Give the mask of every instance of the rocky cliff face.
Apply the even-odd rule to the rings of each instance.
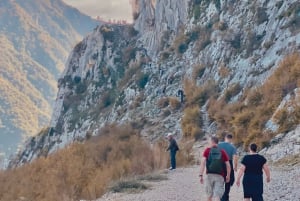
[[[199,0],[138,0],[136,5],[134,26],[118,26],[106,25],[98,27],[73,49],[59,83],[59,90],[50,128],[37,137],[30,139],[25,148],[16,162],[18,164],[31,160],[40,155],[47,154],[76,140],[83,140],[90,135],[97,134],[97,130],[107,123],[128,123],[141,130],[142,135],[150,140],[154,140],[171,131],[176,133],[179,138],[183,134],[181,122],[185,105],[184,84],[186,79],[195,79],[197,86],[203,86],[209,81],[216,83],[221,98],[226,96],[229,103],[237,101],[249,89],[259,87],[270,77],[284,57],[290,53],[299,52],[300,42],[300,5],[297,0],[275,1],[262,0],[252,1],[219,0],[215,1]],[[218,128],[218,124],[208,116],[206,109],[207,104],[201,104],[201,124],[204,132],[215,132]],[[275,133],[279,132],[277,124],[270,119],[263,129],[268,129]],[[233,86],[239,86],[238,92],[228,98],[226,92]],[[299,87],[297,83],[289,92],[297,94],[290,99],[296,101],[299,94],[295,88]],[[282,105],[286,101],[286,97],[282,97]],[[166,97],[170,102],[165,104]],[[294,134],[300,134],[295,129]]]

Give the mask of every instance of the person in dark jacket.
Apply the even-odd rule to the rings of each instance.
[[[171,167],[169,169],[171,170],[176,169],[176,154],[179,149],[179,148],[175,139],[174,138],[172,133],[168,133],[167,136],[169,143],[169,147],[168,145],[167,151],[170,151],[170,157]]]

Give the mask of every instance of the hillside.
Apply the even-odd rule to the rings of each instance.
[[[107,123],[130,124],[141,131],[141,135],[151,142],[158,140],[170,131],[175,132],[178,138],[190,137],[200,140],[204,134],[216,134],[221,136],[223,129],[233,133],[237,144],[242,148],[255,141],[262,148],[272,145],[271,139],[280,133],[284,137],[287,132],[295,130],[300,121],[299,91],[300,63],[299,49],[300,43],[300,4],[297,0],[281,1],[255,1],[251,2],[237,1],[160,0],[156,1],[146,0],[139,0],[134,7],[134,26],[107,25],[99,26],[74,48],[58,81],[59,90],[50,125],[37,137],[29,139],[23,151],[18,154],[17,164],[32,160],[38,156],[46,155],[75,141],[81,141],[94,135]],[[298,153],[297,145],[293,144],[294,148],[287,150],[290,155]]]
[[[1,55],[0,62],[0,90],[1,94],[0,101],[0,152],[9,155],[16,152],[17,146],[25,139],[29,136],[33,136],[37,134],[39,130],[49,124],[51,114],[57,90],[57,80],[63,69],[69,52],[82,37],[96,27],[97,23],[90,18],[82,14],[77,10],[66,5],[60,0],[48,0],[44,1],[26,0],[5,0],[0,2],[0,51]]]

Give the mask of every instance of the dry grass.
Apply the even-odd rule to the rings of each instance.
[[[177,110],[181,108],[181,102],[177,99],[179,98],[174,97],[170,97],[168,98],[170,106],[172,110]]]
[[[185,79],[184,82],[184,92],[186,96],[186,107],[197,105],[201,106],[205,104],[208,99],[216,94],[218,90],[216,85],[214,81],[209,80],[204,84],[202,86],[198,86],[195,81],[187,79]]]
[[[205,71],[205,66],[201,64],[197,64],[199,65],[194,65],[193,67],[193,71],[192,76],[193,80],[197,80],[197,79],[202,77]]]
[[[184,114],[182,118],[181,124],[183,135],[186,137],[191,137],[198,138],[199,134],[200,136],[202,132],[201,127],[202,122],[201,119],[200,110],[198,106],[193,106],[195,107],[189,107],[184,110]]]
[[[110,182],[127,176],[145,174],[154,170],[166,167],[167,159],[164,149],[158,144],[151,147],[139,137],[137,132],[129,126],[121,126],[109,125],[102,129],[97,137],[91,137],[86,143],[76,143],[45,158],[40,158],[31,163],[21,167],[0,172],[0,182],[1,186],[0,193],[0,200],[19,200],[21,196],[25,200],[53,201],[54,200],[66,200],[95,199],[101,196],[107,189]]]
[[[282,165],[295,166],[299,164],[300,164],[300,157],[297,153],[297,155],[288,156],[281,159],[275,162],[274,165],[280,166]]]
[[[157,102],[157,106],[160,108],[164,108],[168,106],[169,104],[169,99],[166,97],[162,97],[164,98],[160,98]]]
[[[219,68],[218,74],[219,72],[220,77],[225,78],[229,76],[230,74],[230,69],[224,65],[221,65]]]

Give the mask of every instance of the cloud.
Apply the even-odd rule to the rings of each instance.
[[[129,2],[129,0],[62,0],[66,3],[74,7],[75,7],[82,12],[93,17],[98,16],[100,16],[107,19],[122,19],[131,20],[132,16],[131,6]]]

